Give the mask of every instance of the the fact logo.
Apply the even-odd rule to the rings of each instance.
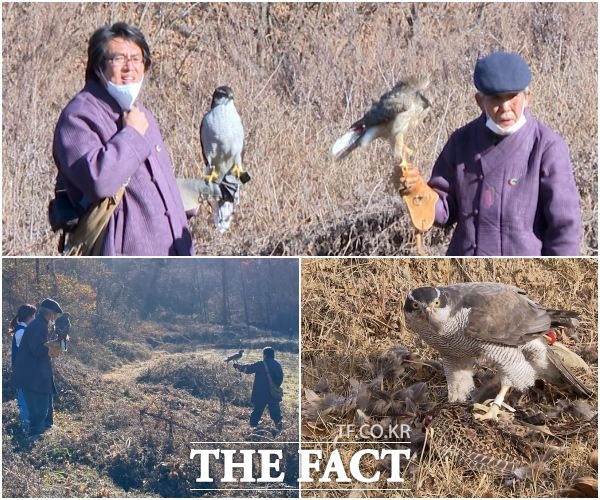
[[[285,473],[281,471],[282,467],[282,450],[270,449],[254,449],[226,450],[218,448],[201,450],[191,449],[190,459],[199,459],[200,474],[195,481],[199,483],[212,483],[215,479],[211,472],[211,464],[216,460],[223,460],[223,477],[219,478],[221,483],[273,483],[285,481]],[[316,482],[325,483],[333,481],[340,483],[348,483],[354,480],[363,483],[370,483],[379,481],[380,477],[379,471],[368,477],[361,472],[361,462],[365,457],[370,456],[377,460],[384,459],[390,456],[390,476],[387,480],[388,483],[401,483],[405,481],[400,475],[401,458],[408,459],[410,455],[410,450],[387,449],[379,450],[372,448],[368,448],[355,452],[350,458],[348,468],[343,462],[339,450],[333,450],[325,460],[323,450],[317,449],[305,450],[298,450],[300,468],[299,483]],[[258,458],[259,466],[255,468],[254,458]],[[256,468],[260,472],[256,478],[254,473]],[[238,470],[242,473],[235,477]],[[312,473],[317,472],[317,479]]]
[[[298,443],[298,459],[293,459],[295,445],[284,454],[282,449],[276,449],[284,443],[264,443],[265,449],[226,449],[226,443],[214,443],[210,449],[191,449],[190,459],[197,461],[199,465],[199,474],[195,481],[202,484],[218,481],[222,483],[295,483],[315,483],[315,486],[324,483],[373,483],[381,480],[381,471],[374,471],[365,464],[384,459],[389,465],[389,475],[386,479],[386,483],[391,485],[405,482],[400,474],[402,459],[409,460],[411,451],[407,447],[387,446],[410,444],[410,427],[405,425],[387,428],[362,426],[358,428],[350,425],[339,428],[339,437],[333,450],[328,445],[319,450],[319,444],[333,444],[310,441]],[[340,450],[346,444],[359,449],[351,454],[344,453],[343,459]],[[214,476],[215,469],[219,471],[219,477]],[[384,438],[385,442],[372,439]],[[290,470],[292,461],[294,470]],[[217,469],[216,463],[221,464]]]

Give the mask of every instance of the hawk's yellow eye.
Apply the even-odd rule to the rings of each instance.
[[[412,309],[415,310],[419,308],[419,306],[417,302],[412,302],[411,305]]]
[[[441,302],[439,298],[436,298],[433,302],[433,306],[435,307],[439,307],[441,306]]]

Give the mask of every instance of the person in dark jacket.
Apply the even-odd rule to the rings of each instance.
[[[56,392],[51,358],[59,355],[60,347],[56,344],[47,344],[49,337],[49,324],[54,322],[63,311],[58,303],[51,299],[44,299],[38,308],[35,319],[28,325],[22,337],[14,366],[12,381],[13,386],[22,390],[29,413],[30,428],[29,432],[31,437],[37,437],[53,425],[53,396]]]
[[[268,406],[270,416],[278,429],[281,429],[281,425],[282,419],[280,405],[282,398],[281,386],[283,379],[283,371],[279,362],[275,360],[275,353],[273,347],[265,347],[263,350],[263,360],[250,364],[245,365],[234,363],[233,367],[244,373],[255,375],[251,396],[251,401],[253,404],[253,410],[250,416],[250,426],[257,427],[265,408]]]
[[[13,373],[15,368],[16,359],[23,335],[25,330],[34,318],[36,310],[34,306],[28,304],[24,304],[19,307],[16,315],[12,320],[9,326],[9,334],[12,334],[11,359],[11,366]],[[22,389],[17,389],[17,399],[20,415],[21,425],[24,432],[29,433],[29,414]]]

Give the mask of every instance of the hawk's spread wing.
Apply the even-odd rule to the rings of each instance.
[[[442,288],[451,294],[460,294],[460,306],[471,309],[467,325],[464,334],[475,339],[508,345],[519,345],[532,340],[532,335],[544,333],[551,327],[552,320],[546,309],[527,297],[524,291],[512,286],[495,283],[465,283]]]
[[[362,118],[354,123],[351,127],[353,129],[378,125],[392,121],[398,114],[405,112],[409,109],[410,101],[407,97],[406,89],[408,85],[404,82],[400,82],[389,91],[383,95],[377,102],[374,102],[372,106]]]

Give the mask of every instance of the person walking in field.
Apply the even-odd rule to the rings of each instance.
[[[517,53],[495,52],[477,61],[474,72],[475,98],[481,113],[479,117],[453,133],[436,161],[427,187],[417,168],[412,165],[398,176],[403,194],[424,190],[434,190],[439,197],[435,205],[435,222],[440,226],[456,225],[447,253],[453,256],[496,255],[547,256],[578,256],[583,232],[578,192],[566,143],[558,134],[537,120],[529,110],[531,73],[528,65]]]
[[[91,255],[192,255],[194,250],[186,214],[176,182],[172,164],[157,123],[150,111],[137,101],[151,63],[151,54],[144,36],[139,30],[123,22],[100,28],[93,33],[89,41],[84,87],[67,105],[60,115],[55,131],[53,147],[53,156],[58,169],[57,192],[65,191],[71,203],[82,212],[112,197],[116,206],[105,229],[92,248]]]
[[[251,396],[251,401],[253,404],[253,410],[250,416],[250,426],[257,427],[260,420],[266,407],[268,407],[269,414],[278,429],[281,430],[282,426],[282,418],[280,406],[283,393],[281,387],[283,380],[284,374],[280,363],[275,360],[275,350],[271,347],[265,347],[263,350],[263,360],[250,364],[242,364],[234,363],[233,367],[241,372],[255,375],[253,385]]]
[[[15,365],[18,353],[25,330],[34,318],[36,310],[34,306],[28,304],[24,304],[19,307],[16,315],[11,321],[9,327],[9,332],[12,336],[11,349],[11,367],[14,374]],[[29,433],[29,414],[22,389],[17,389],[17,402],[20,414],[21,426],[24,432]]]
[[[42,301],[36,313],[35,317],[24,330],[15,360],[11,382],[14,387],[22,391],[29,415],[29,435],[36,440],[40,435],[53,426],[53,396],[56,392],[51,358],[60,355],[60,348],[57,343],[48,343],[49,337],[49,327],[63,311],[57,302],[49,298]]]

